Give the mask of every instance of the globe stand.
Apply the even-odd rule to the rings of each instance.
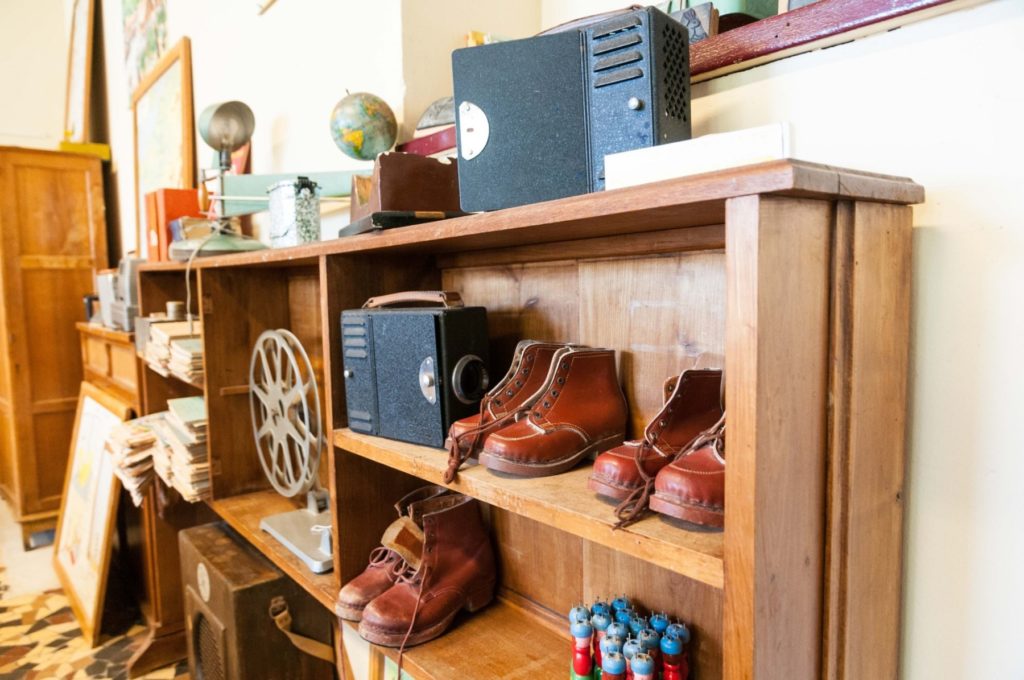
[[[318,389],[310,360],[298,339],[289,330],[266,330],[257,339],[250,362],[250,400],[254,437],[261,466],[274,489],[287,499],[306,494],[306,508],[261,518],[260,529],[267,532],[303,562],[313,573],[324,573],[333,569],[333,553],[331,543],[331,517],[328,492],[317,485],[320,454],[324,444]]]

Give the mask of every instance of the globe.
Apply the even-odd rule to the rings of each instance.
[[[359,160],[374,160],[378,154],[389,150],[395,143],[397,132],[397,121],[392,110],[384,100],[370,93],[361,92],[347,95],[338,102],[331,114],[330,123],[331,134],[336,144],[346,155]]]

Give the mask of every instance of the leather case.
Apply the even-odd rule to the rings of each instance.
[[[398,211],[407,212],[433,211],[440,212],[459,211],[460,205],[457,166],[455,161],[442,160],[409,153],[390,152],[379,155],[375,161],[371,178],[354,177],[349,221],[354,222],[373,213]]]

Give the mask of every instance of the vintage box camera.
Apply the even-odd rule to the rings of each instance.
[[[604,186],[604,157],[608,154],[688,139],[691,133],[687,28],[656,8],[649,7],[621,13],[583,26],[523,39],[455,50],[452,57],[459,154],[458,174],[462,210],[469,212],[498,209],[602,190]]]
[[[354,431],[435,447],[442,447],[450,424],[456,420],[476,413],[489,382],[487,370],[489,351],[486,310],[482,307],[465,307],[456,292],[429,291],[399,293],[369,299],[362,309],[343,311],[341,317],[342,351],[349,427]],[[409,306],[418,303],[440,304],[436,307]]]

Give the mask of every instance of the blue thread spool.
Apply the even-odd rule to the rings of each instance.
[[[603,676],[624,677],[626,670],[626,663],[621,653],[617,652],[611,652],[603,656],[602,665]]]
[[[655,678],[656,661],[648,654],[641,651],[635,655],[631,661],[630,667],[635,680],[647,680]]]
[[[664,634],[670,623],[668,617],[663,613],[659,614],[652,614],[649,621],[649,625],[660,635]]]
[[[628,638],[623,645],[622,652],[623,657],[627,660],[627,665],[633,657],[643,649],[639,641],[635,638]]]
[[[582,605],[577,605],[572,608],[569,613],[569,619],[570,623],[574,623],[582,621],[589,621],[591,614],[588,608]]]
[[[628,623],[631,632],[634,636],[638,636],[642,630],[647,628],[647,619],[635,613],[631,618]]]
[[[675,623],[668,626],[665,635],[672,635],[680,640],[683,645],[687,644],[690,640],[690,633],[687,627],[681,623]]]
[[[662,636],[660,643],[660,650],[664,656],[672,656],[682,654],[683,648],[683,644],[679,637],[672,633],[666,631],[666,635]]]
[[[612,601],[611,606],[613,610],[618,611],[624,609],[631,608],[631,605],[629,599],[623,596],[621,596],[616,598]]]
[[[611,609],[610,605],[606,602],[601,600],[596,600],[591,606],[591,612],[593,616],[593,614],[602,613],[610,616]]]
[[[623,646],[623,639],[620,637],[606,634],[606,635],[601,641],[599,647],[603,658],[610,653],[617,653],[621,654]]]
[[[620,622],[613,622],[606,628],[606,635],[619,637],[621,640],[625,640],[628,636],[628,627],[624,624]]]

